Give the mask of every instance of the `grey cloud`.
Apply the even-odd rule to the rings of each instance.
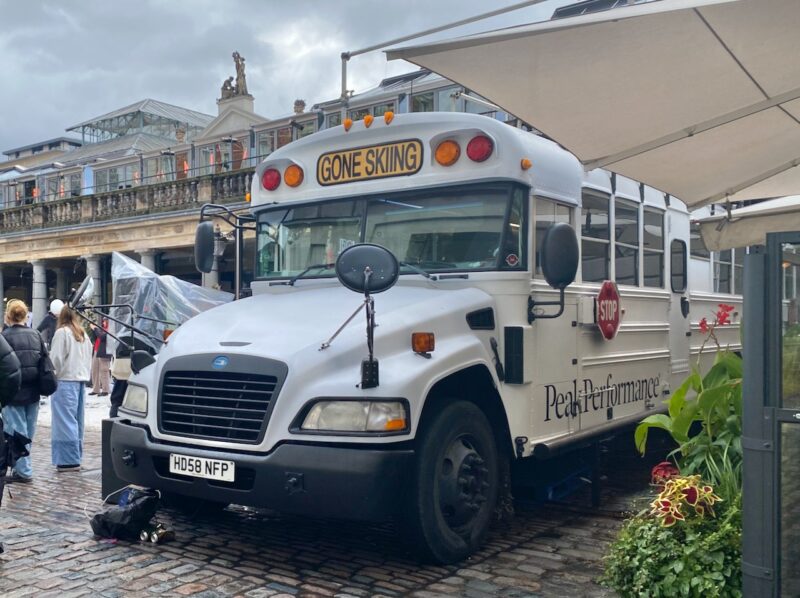
[[[0,150],[63,135],[65,127],[148,97],[215,114],[215,101],[222,81],[234,72],[231,54],[236,49],[247,59],[248,85],[256,100],[256,111],[273,118],[290,113],[294,99],[303,97],[309,104],[335,98],[340,94],[340,51],[357,49],[401,35],[483,12],[500,5],[479,0],[405,0],[399,3],[381,3],[365,0],[314,1],[248,0],[174,0],[119,1],[84,0],[80,2],[2,2],[3,25],[0,40]],[[415,68],[405,63],[387,63],[381,53],[354,58],[350,66],[349,87],[361,91],[378,83],[382,77]],[[526,9],[477,25],[437,36],[444,37],[547,18],[554,8],[568,0],[548,0],[545,6]]]

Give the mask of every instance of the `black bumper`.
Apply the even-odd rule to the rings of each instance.
[[[374,521],[388,520],[394,516],[408,491],[407,474],[412,466],[413,450],[334,447],[322,444],[282,444],[266,455],[233,453],[159,443],[150,438],[146,429],[115,419],[110,435],[111,455],[116,476],[127,482],[168,492],[210,500],[272,509],[281,512],[328,518]],[[169,453],[234,461],[236,468],[235,482],[223,482],[169,473]]]

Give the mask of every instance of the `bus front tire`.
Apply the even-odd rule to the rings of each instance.
[[[482,411],[472,403],[460,401],[448,405],[421,426],[412,481],[413,495],[406,512],[404,529],[412,550],[425,560],[445,564],[457,562],[479,549],[486,539],[497,500],[499,483],[499,468],[497,444],[491,425]]]

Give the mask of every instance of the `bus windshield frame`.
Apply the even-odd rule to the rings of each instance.
[[[335,275],[332,266],[341,251],[356,243],[371,243],[384,246],[394,253],[399,261],[430,273],[498,271],[524,271],[528,269],[529,188],[509,180],[426,189],[344,197],[300,204],[275,206],[257,213],[255,280],[266,281],[292,278],[312,266],[323,266],[308,271],[302,278],[329,278]],[[414,274],[415,270],[404,265],[400,274]]]

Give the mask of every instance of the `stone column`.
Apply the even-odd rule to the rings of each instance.
[[[89,255],[83,256],[86,261],[87,271],[87,276],[91,276],[94,281],[94,294],[86,301],[95,304],[100,304],[102,295],[101,290],[101,273],[100,256],[95,254],[91,254]]]
[[[69,269],[65,268],[58,268],[56,271],[56,287],[55,294],[57,298],[63,301],[67,301],[70,290],[69,286],[71,273]]]
[[[156,273],[156,256],[158,252],[153,249],[146,249],[144,250],[137,250],[137,253],[140,255],[141,259],[140,261],[143,266]]]
[[[48,310],[47,297],[47,292],[46,269],[44,260],[34,260],[30,262],[33,268],[32,293],[32,325],[35,329],[45,316]]]

